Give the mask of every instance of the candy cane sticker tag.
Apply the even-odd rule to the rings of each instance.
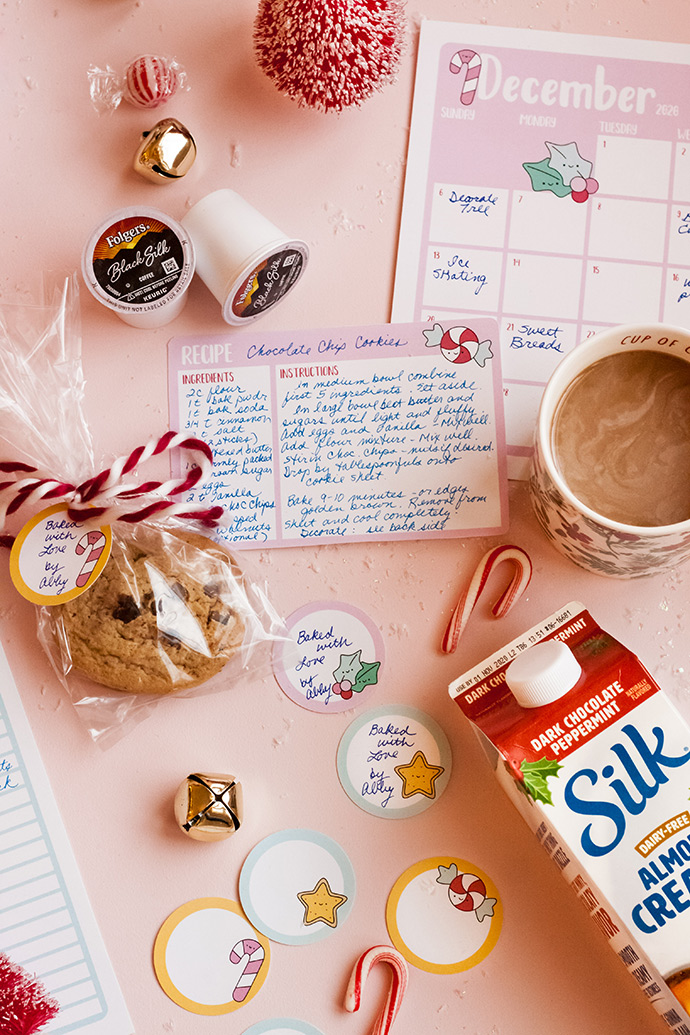
[[[62,604],[78,596],[91,586],[104,569],[111,550],[111,529],[106,525],[97,527],[88,523],[73,521],[67,515],[67,504],[59,503],[37,514],[22,528],[13,545],[10,557],[10,572],[14,585],[23,596],[34,603],[48,605]]]
[[[236,1010],[251,1000],[261,988],[268,972],[270,952],[268,939],[259,934],[249,922],[238,903],[224,898],[208,897],[191,901],[175,910],[160,927],[154,946],[154,966],[159,983],[167,995],[177,1004],[190,1012],[203,1015],[220,1015]]]

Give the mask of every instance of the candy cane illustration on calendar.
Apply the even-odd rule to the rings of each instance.
[[[242,1003],[247,996],[264,962],[265,954],[263,946],[253,938],[245,938],[236,943],[230,953],[229,958],[231,963],[239,965],[246,956],[246,962],[240,975],[235,984],[232,995],[235,1002]]]
[[[74,550],[80,556],[87,553],[85,561],[76,579],[76,586],[81,588],[87,585],[95,567],[107,543],[106,537],[100,530],[92,529],[84,534],[78,541]]]
[[[456,52],[451,58],[449,66],[450,72],[456,75],[463,74],[464,78],[461,90],[460,102],[464,105],[470,105],[474,100],[481,71],[482,63],[480,56],[474,51],[470,49],[463,49]]]

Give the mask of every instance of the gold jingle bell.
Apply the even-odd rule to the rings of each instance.
[[[196,144],[191,134],[182,123],[173,118],[165,118],[157,123],[151,130],[143,133],[141,142],[134,158],[134,169],[149,180],[159,184],[167,180],[177,179],[185,175],[191,167],[196,157]]]
[[[233,776],[220,774],[207,774],[195,773],[189,775],[176,792],[174,803],[174,812],[177,823],[181,830],[195,840],[206,841],[214,841],[226,839],[240,827],[243,817],[243,798],[241,785]]]

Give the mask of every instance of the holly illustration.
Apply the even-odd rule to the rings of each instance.
[[[524,778],[523,785],[525,793],[535,801],[540,801],[546,804],[553,805],[550,789],[547,782],[548,777],[557,777],[562,766],[556,760],[549,760],[544,757],[534,762],[521,761],[520,768]]]

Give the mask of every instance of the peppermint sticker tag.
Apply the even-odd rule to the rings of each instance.
[[[111,550],[111,531],[109,526],[96,527],[89,523],[72,521],[68,516],[66,504],[59,503],[35,515],[21,530],[12,547],[10,558],[10,572],[14,585],[21,594],[33,603],[48,605],[64,603],[78,596],[92,585],[104,569]]]

